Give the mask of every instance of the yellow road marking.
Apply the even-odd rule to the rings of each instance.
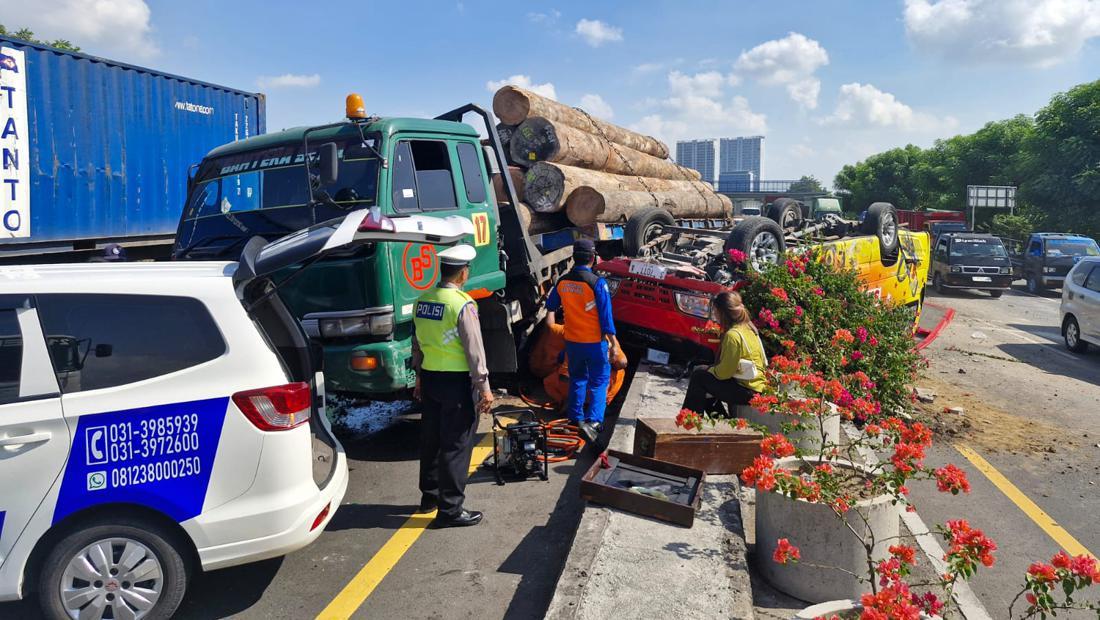
[[[998,489],[1014,503],[1064,550],[1074,556],[1083,554],[1096,557],[1048,514],[1037,505],[986,460],[971,448],[963,444],[956,444],[955,448],[995,485]]]
[[[319,620],[348,619],[365,601],[385,577],[424,532],[436,513],[433,511],[429,513],[418,513],[411,516],[402,525],[316,618]],[[493,434],[490,432],[485,435],[473,449],[468,473],[472,475],[493,449]]]

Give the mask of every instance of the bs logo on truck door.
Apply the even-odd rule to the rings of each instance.
[[[425,290],[431,287],[435,280],[438,270],[438,262],[435,247],[430,244],[420,244],[408,243],[405,247],[402,260],[404,277],[411,287],[417,290]]]
[[[475,246],[479,246],[487,245],[490,241],[490,236],[489,219],[487,213],[482,212],[472,214],[472,221],[474,228]]]

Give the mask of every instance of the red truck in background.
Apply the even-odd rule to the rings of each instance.
[[[900,224],[907,225],[911,231],[918,231],[925,230],[926,225],[932,222],[960,222],[965,225],[967,222],[966,213],[961,211],[952,211],[930,210],[919,211],[915,210],[897,210],[898,219]]]

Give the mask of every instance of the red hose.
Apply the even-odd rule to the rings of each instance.
[[[581,438],[577,427],[569,423],[568,419],[562,418],[541,424],[547,435],[547,451],[555,453],[540,458],[545,461],[553,463],[566,461],[575,458],[576,454],[582,450],[586,442]],[[553,402],[541,403],[529,397],[521,387],[519,393],[521,400],[530,406],[548,411],[556,411],[556,406]]]

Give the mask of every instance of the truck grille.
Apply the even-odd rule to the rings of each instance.
[[[1000,267],[996,266],[962,266],[962,273],[967,274],[991,274],[995,275],[1000,273]]]

